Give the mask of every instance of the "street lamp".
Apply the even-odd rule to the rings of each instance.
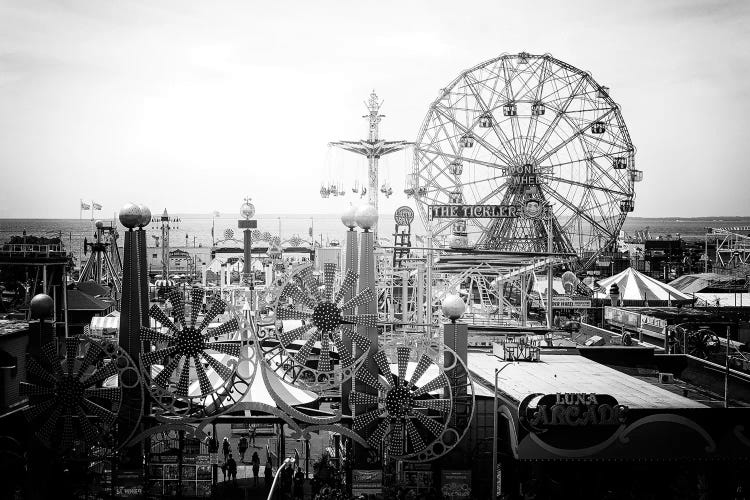
[[[497,394],[498,376],[501,371],[512,363],[508,362],[500,368],[495,368],[495,372],[493,392],[493,461],[492,500],[496,500],[498,494],[497,487],[497,463],[498,459],[497,452],[498,428],[498,399]]]

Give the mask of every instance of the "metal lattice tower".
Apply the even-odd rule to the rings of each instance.
[[[169,222],[169,217],[166,207],[161,217],[162,248],[162,275],[164,280],[169,280],[169,233],[170,229]]]
[[[378,160],[382,156],[399,151],[412,144],[406,141],[384,141],[379,138],[379,124],[384,115],[378,113],[383,102],[379,100],[377,94],[373,90],[365,104],[368,110],[368,114],[362,116],[369,121],[369,133],[367,139],[356,141],[338,141],[329,143],[329,146],[337,147],[355,153],[366,156],[368,160],[368,202],[378,210]]]

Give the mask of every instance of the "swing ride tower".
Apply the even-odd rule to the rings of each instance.
[[[337,147],[347,151],[366,156],[368,160],[368,203],[378,209],[378,178],[379,174],[378,167],[379,157],[399,151],[412,144],[406,141],[384,141],[379,138],[379,123],[384,116],[379,111],[383,101],[379,100],[374,90],[365,103],[369,114],[362,116],[369,121],[369,133],[367,139],[356,141],[342,141],[330,142],[329,146]]]

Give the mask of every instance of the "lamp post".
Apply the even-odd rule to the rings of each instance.
[[[727,325],[726,330],[726,341],[727,349],[726,347],[725,366],[724,396],[724,407],[727,408],[729,407],[729,387],[730,365],[730,341],[731,343],[730,334],[730,325]]]
[[[492,493],[492,500],[496,499],[499,492],[497,490],[497,464],[498,460],[497,451],[498,429],[498,418],[497,414],[498,400],[497,394],[498,376],[501,371],[512,363],[508,362],[500,368],[495,368],[494,386],[493,391],[493,466]]]

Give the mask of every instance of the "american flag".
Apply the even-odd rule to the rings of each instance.
[[[81,200],[80,203],[80,209],[83,210],[88,210],[92,207],[89,204],[85,203]]]
[[[102,205],[92,201],[93,209],[94,210],[102,210]]]

